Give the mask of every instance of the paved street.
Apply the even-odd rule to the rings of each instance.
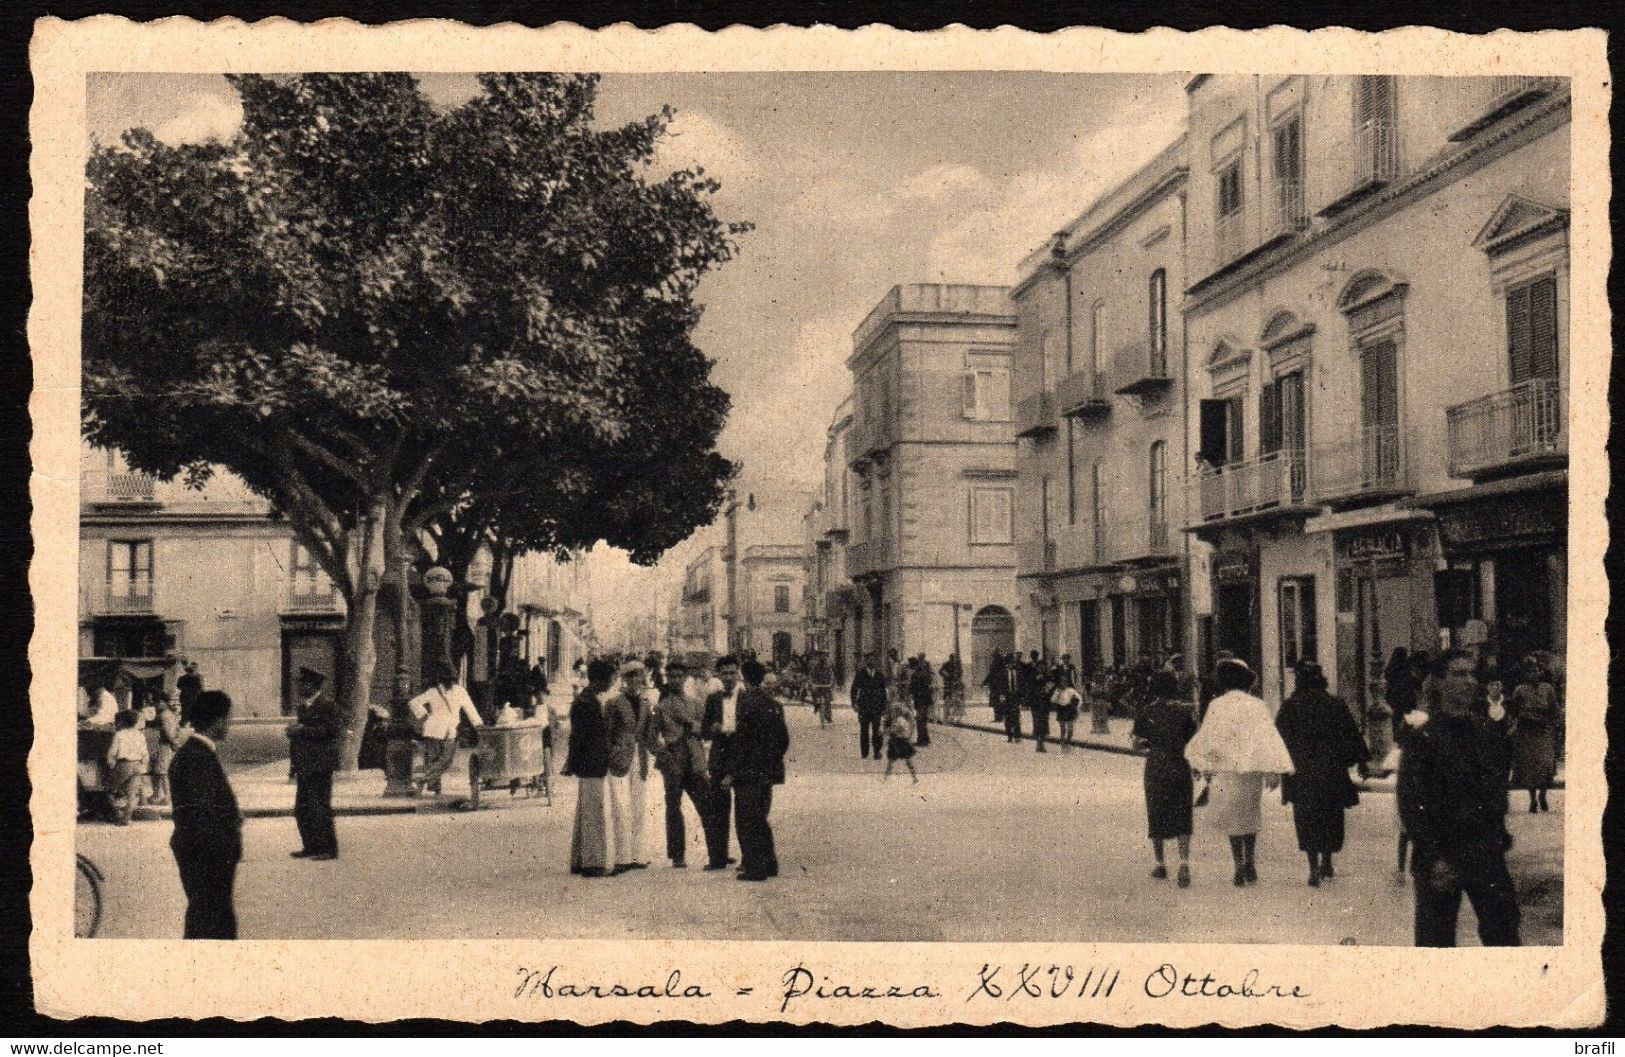
[[[342,859],[311,864],[286,857],[298,843],[291,818],[249,820],[237,893],[243,938],[338,938],[635,937],[908,941],[1166,941],[1408,944],[1411,894],[1393,874],[1394,802],[1388,794],[1367,794],[1349,817],[1349,849],[1338,860],[1338,877],[1319,890],[1307,888],[1287,809],[1269,797],[1259,846],[1259,886],[1232,888],[1227,843],[1197,822],[1191,890],[1149,879],[1138,758],[1101,752],[1035,754],[1031,744],[1008,745],[994,734],[933,728],[933,744],[917,756],[923,780],[911,786],[905,771],[882,782],[881,763],[857,759],[855,717],[843,709],[827,732],[800,707],[789,709],[793,736],[787,785],[776,792],[774,818],[784,877],[763,885],[740,884],[729,874],[671,870],[663,861],[658,778],[651,783],[651,868],[616,878],[586,881],[566,872],[574,783],[563,780],[553,805],[493,796],[494,807],[474,815],[441,812],[339,819]],[[178,937],[184,904],[167,844],[169,823],[147,821],[124,831],[100,824],[80,827],[78,844],[106,873],[104,936]],[[1560,943],[1561,793],[1554,793],[1552,815],[1510,814],[1527,943]],[[1474,942],[1470,911],[1464,911],[1463,943]],[[691,818],[691,848],[701,846]]]

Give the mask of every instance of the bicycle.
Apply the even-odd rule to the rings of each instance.
[[[103,906],[101,887],[103,876],[96,864],[83,854],[76,854],[75,915],[75,938],[91,938],[96,935],[102,918]]]

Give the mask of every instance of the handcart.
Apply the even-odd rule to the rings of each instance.
[[[469,750],[470,798],[464,806],[467,810],[478,810],[482,792],[506,787],[512,797],[524,790],[526,796],[542,795],[551,806],[552,730],[547,719],[534,719],[503,726],[489,725],[476,728],[478,743]]]

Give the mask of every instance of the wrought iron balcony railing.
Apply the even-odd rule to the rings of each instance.
[[[1111,410],[1111,394],[1104,372],[1088,370],[1075,372],[1063,379],[1056,389],[1055,398],[1061,414],[1071,417],[1087,418],[1105,415]]]
[[[1017,437],[1039,437],[1054,433],[1057,429],[1056,406],[1055,395],[1049,392],[1038,392],[1029,395],[1018,402],[1016,412],[1015,428]]]
[[[847,551],[847,566],[849,575],[855,577],[887,571],[896,567],[896,550],[894,541],[889,538],[867,540],[850,546]]]
[[[1214,256],[1211,271],[1216,272],[1239,259],[1251,248],[1247,244],[1248,210],[1243,208],[1217,218],[1214,231]]]
[[[1173,379],[1169,366],[1166,348],[1158,349],[1147,335],[1117,347],[1113,353],[1113,374],[1117,382],[1115,392],[1121,395],[1146,396],[1163,392],[1172,386]]]
[[[291,612],[302,613],[333,613],[341,611],[343,606],[342,596],[335,586],[324,579],[301,577],[289,581],[286,593],[286,609]]]
[[[1447,409],[1448,472],[1450,476],[1470,478],[1530,464],[1566,461],[1566,433],[1561,394],[1556,378],[1536,378],[1488,396]]]
[[[1296,506],[1306,502],[1308,461],[1303,451],[1282,450],[1253,458],[1229,463],[1218,469],[1204,468],[1191,485],[1189,506],[1200,522],[1212,522]]]
[[[1158,560],[1172,555],[1168,521],[1165,514],[1148,511],[1134,516],[1115,519],[1110,525],[1107,535],[1108,558],[1115,563],[1127,563]]]
[[[1450,136],[1453,141],[1465,140],[1496,123],[1503,118],[1549,94],[1558,86],[1559,81],[1555,78],[1519,75],[1469,79],[1470,85],[1466,123]]]
[[[1272,189],[1270,201],[1269,237],[1273,239],[1292,235],[1306,228],[1309,222],[1305,198],[1305,189],[1302,178],[1294,179],[1277,179]]]
[[[95,600],[95,610],[99,615],[147,615],[156,613],[158,600],[154,581],[148,576],[105,583]]]
[[[1344,211],[1366,196],[1393,181],[1399,174],[1399,139],[1397,123],[1390,117],[1377,117],[1356,124],[1346,143],[1346,162],[1342,184],[1335,198],[1320,210],[1323,215],[1332,216]]]
[[[1364,428],[1351,440],[1315,446],[1313,462],[1313,490],[1316,498],[1324,500],[1348,499],[1373,494],[1387,494],[1408,489],[1409,477],[1401,428],[1397,424]]]

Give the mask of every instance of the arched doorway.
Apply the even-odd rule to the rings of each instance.
[[[1009,655],[1015,648],[1015,627],[1012,615],[1004,608],[997,606],[987,606],[976,613],[971,624],[971,663],[967,691],[973,695],[979,695],[989,670],[992,656],[996,651]]]
[[[772,639],[772,653],[774,666],[781,669],[787,665],[793,652],[793,642],[790,633],[781,631],[773,634]]]

